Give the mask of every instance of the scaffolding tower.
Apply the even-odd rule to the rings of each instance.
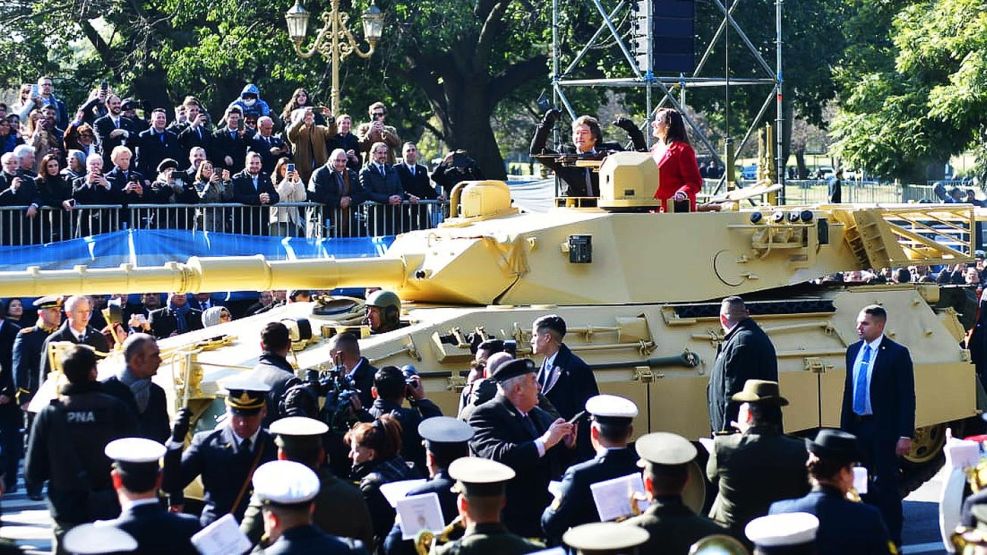
[[[573,0],[579,2],[590,2],[601,19],[599,27],[564,69],[560,68],[565,51],[560,39],[559,24],[561,11],[560,0],[552,0],[552,73],[550,77],[556,106],[561,104],[573,119],[577,116],[564,90],[570,87],[644,88],[647,115],[644,131],[650,145],[650,125],[657,111],[667,103],[679,111],[694,134],[717,163],[726,170],[716,189],[718,193],[733,172],[733,152],[740,152],[747,144],[775,100],[775,166],[778,183],[782,185],[779,202],[785,203],[783,145],[782,14],[783,0],[774,0],[775,12],[775,68],[771,67],[734,18],[734,13],[745,0],[696,0],[708,2],[722,12],[722,19],[691,75],[657,75],[649,70],[643,71],[615,25],[614,18],[630,7],[629,3],[636,0],[619,0],[614,8],[608,12],[600,0]],[[689,87],[724,87],[727,129],[726,148],[727,155],[722,157],[709,139],[682,108],[682,101],[676,99],[671,90],[676,85],[680,87],[682,98]],[[770,90],[756,115],[746,128],[745,135],[734,150],[729,132],[729,95],[731,86],[770,86]],[[592,47],[609,34],[620,50],[630,71],[618,77],[598,79],[580,79],[571,77]],[[755,60],[760,76],[742,78],[732,77],[729,59],[731,28]],[[724,72],[722,76],[703,76],[703,71],[716,46],[723,43],[725,55]],[[646,43],[648,60],[653,59],[654,39],[650,8],[644,16],[648,18]],[[656,104],[654,97],[656,91],[662,95]]]

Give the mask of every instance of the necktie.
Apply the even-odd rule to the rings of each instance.
[[[120,126],[119,118],[114,118],[113,120],[114,126],[115,128],[119,128]]]
[[[534,423],[531,418],[526,415],[521,415],[521,419],[522,425],[526,431],[530,434],[533,439],[538,437],[539,435],[538,431]]]
[[[165,132],[164,134],[163,132],[158,134],[159,136],[160,141],[163,145],[165,142]]]
[[[381,175],[385,175],[384,167],[382,164],[378,164],[378,169]]]
[[[865,344],[863,354],[855,382],[854,388],[853,409],[856,414],[862,415],[866,414],[868,393],[868,370],[871,358],[871,347]]]
[[[237,137],[237,135],[236,131],[231,131],[230,133],[231,139],[235,141]]]
[[[241,442],[240,447],[240,452],[243,453],[248,454],[250,453],[251,445],[251,441],[248,437]]]
[[[256,192],[258,189],[258,182],[257,177],[253,177],[253,186]]]
[[[416,167],[414,166],[409,166],[409,168],[410,172],[413,177],[416,175]]]
[[[197,137],[200,141],[202,138],[201,128],[196,127],[196,131]]]
[[[341,173],[335,173],[336,177],[339,194],[340,196],[344,196],[344,184],[343,177]]]

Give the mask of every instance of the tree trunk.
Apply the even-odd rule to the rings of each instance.
[[[451,149],[464,149],[477,162],[484,176],[489,179],[507,179],[503,160],[490,123],[492,112],[487,85],[482,81],[468,80],[469,84],[462,87],[446,87],[445,91],[447,111],[440,117],[447,146]]]

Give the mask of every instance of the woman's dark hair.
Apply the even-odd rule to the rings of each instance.
[[[851,466],[852,463],[831,459],[814,458],[808,462],[807,466],[810,476],[818,480],[828,481],[832,479],[845,467]]]
[[[282,119],[288,119],[294,110],[303,107],[297,103],[297,99],[298,95],[304,93],[307,98],[305,106],[314,106],[312,95],[303,87],[298,87],[292,94],[289,101],[286,104],[282,113]]]
[[[392,458],[400,452],[402,445],[402,426],[395,417],[389,414],[384,414],[372,423],[358,423],[345,434],[344,442],[356,441],[357,445],[375,450],[375,460],[384,460]]]
[[[286,169],[287,164],[291,161],[286,157],[281,157],[276,163],[274,170],[271,177],[274,184],[278,185],[283,177],[282,176],[282,169]]]
[[[38,177],[43,181],[48,181],[52,179],[61,179],[59,172],[57,172],[53,175],[48,174],[47,169],[47,165],[50,161],[54,161],[58,162],[59,170],[60,171],[62,168],[59,158],[56,154],[49,153],[42,157],[38,166]]]
[[[679,112],[670,108],[662,108],[657,113],[656,120],[665,123],[667,127],[666,143],[676,142],[674,141],[682,142],[690,144],[686,131],[683,118]]]

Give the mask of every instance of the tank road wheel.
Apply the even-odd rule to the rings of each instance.
[[[936,474],[945,462],[945,456],[943,450],[946,438],[946,424],[935,425],[916,429],[911,451],[903,457],[901,465],[902,472],[899,484],[900,493],[903,498],[916,489]]]

